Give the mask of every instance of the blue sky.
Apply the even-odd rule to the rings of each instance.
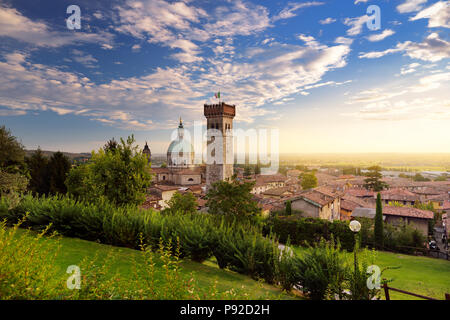
[[[220,89],[223,101],[237,105],[236,128],[275,128],[280,130],[280,152],[450,152],[449,43],[450,11],[449,1],[413,0],[247,1],[242,0],[212,1],[125,0],[121,1],[6,1],[0,0],[0,124],[6,125],[29,148],[83,152],[98,148],[110,137],[124,137],[134,133],[140,146],[147,140],[153,152],[165,152],[180,115],[188,128],[196,121],[203,121],[203,104],[215,102],[214,93]],[[78,5],[81,10],[81,30],[69,30],[66,25],[68,5]],[[381,29],[373,31],[368,28],[366,11],[370,4],[381,8]]]

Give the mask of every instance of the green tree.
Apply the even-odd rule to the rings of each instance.
[[[111,151],[115,151],[116,150],[118,146],[118,142],[113,138],[112,138],[105,144],[103,148],[105,152]]]
[[[246,166],[244,167],[244,171],[243,173],[244,177],[250,177],[252,174],[252,170],[250,166]]]
[[[368,168],[369,172],[366,174],[365,185],[364,185],[367,190],[372,190],[376,192],[381,191],[389,186],[386,183],[381,180],[382,178],[381,167],[379,166],[373,166]]]
[[[383,218],[382,207],[381,194],[379,193],[377,194],[376,207],[376,212],[374,224],[374,234],[375,244],[378,248],[382,249],[383,247],[384,234],[383,227]]]
[[[48,163],[49,190],[49,194],[59,194],[57,193],[63,194],[67,193],[67,188],[65,182],[68,173],[71,167],[71,164],[69,160],[63,153],[58,151],[53,154],[50,159]]]
[[[304,190],[311,189],[317,187],[318,183],[317,177],[316,176],[314,172],[309,172],[311,173],[304,173],[299,177],[301,180],[301,185]]]
[[[261,174],[261,169],[259,164],[256,164],[254,171],[255,175],[257,175]]]
[[[209,207],[209,213],[216,214],[226,214],[240,217],[254,215],[261,211],[257,204],[257,202],[253,200],[253,195],[250,193],[255,183],[249,182],[241,182],[236,179],[236,176],[233,176],[230,181],[218,181],[213,183],[207,194],[207,207]]]
[[[121,138],[119,143],[117,149],[106,152],[101,148],[97,152],[93,151],[90,162],[71,170],[66,181],[69,193],[90,201],[94,201],[103,196],[116,205],[124,205],[129,204],[140,205],[145,199],[146,193],[151,181],[150,166],[147,158],[138,147],[134,145],[135,140],[133,135],[125,141]]]
[[[426,182],[431,180],[429,178],[425,178],[422,174],[418,173],[416,173],[416,174],[413,178],[414,181],[421,182]]]
[[[30,176],[29,190],[36,194],[40,195],[44,194],[48,194],[49,190],[49,179],[48,160],[45,156],[39,147],[31,156],[26,158],[26,162],[27,164]]]
[[[291,201],[289,200],[286,201],[286,206],[285,211],[287,216],[290,216],[292,213]]]
[[[22,173],[25,173],[25,160],[24,162],[25,151],[23,145],[19,142],[4,125],[0,129],[0,197],[6,196],[11,200],[16,200],[17,204],[19,194],[25,192],[28,184],[28,178]]]
[[[446,174],[442,174],[444,175],[441,175],[434,179],[434,181],[447,181],[448,177]]]
[[[198,204],[196,199],[192,192],[187,192],[183,194],[176,192],[167,203],[168,207],[167,211],[171,213],[196,213],[197,211]]]
[[[11,131],[4,126],[0,127],[0,169],[5,172],[13,173],[17,173],[22,172],[23,174],[25,161],[24,162],[25,155],[25,151],[23,145],[18,141],[16,137],[11,134]]]
[[[167,168],[167,164],[168,163],[164,162],[161,164],[161,168]]]

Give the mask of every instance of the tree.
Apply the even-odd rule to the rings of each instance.
[[[26,158],[26,162],[29,170],[30,177],[29,190],[36,194],[40,195],[44,194],[48,194],[49,190],[49,180],[48,159],[44,155],[39,147],[31,156]]]
[[[317,177],[316,177],[314,172],[309,172],[311,173],[304,173],[299,177],[301,180],[301,185],[304,190],[311,189],[317,187],[318,183]]]
[[[0,197],[6,196],[11,200],[18,200],[18,194],[25,192],[28,184],[28,178],[23,174],[25,171],[25,163],[24,159],[25,153],[24,149],[21,143],[17,141],[16,137],[12,136],[11,132],[3,125],[0,129]]]
[[[57,193],[63,194],[67,193],[67,188],[65,182],[68,173],[71,167],[71,164],[69,160],[63,153],[58,151],[53,154],[50,159],[48,163],[49,190],[49,194],[59,194]]]
[[[69,193],[88,201],[95,201],[99,198],[104,197],[116,205],[124,205],[128,204],[139,205],[145,200],[146,193],[151,181],[150,167],[147,156],[136,146],[134,137],[133,135],[126,140],[121,139],[116,149],[105,152],[104,149],[99,149],[98,152],[93,151],[90,162],[84,165],[72,169],[68,176],[66,183]]]
[[[261,174],[261,169],[259,164],[256,164],[254,171],[254,174],[257,175]]]
[[[376,211],[374,225],[374,234],[375,244],[378,248],[382,249],[383,247],[383,243],[384,237],[383,232],[383,218],[382,207],[381,194],[379,193],[377,194],[376,207]]]
[[[196,199],[192,192],[188,192],[184,194],[182,194],[178,192],[176,192],[167,203],[168,207],[167,211],[171,213],[196,213],[197,211],[198,204]]]
[[[164,162],[161,164],[161,168],[167,168],[167,164],[168,163]]]
[[[292,213],[291,201],[289,200],[287,200],[286,203],[286,209],[285,207],[286,216],[290,216]]]
[[[12,136],[11,131],[2,126],[0,129],[0,168],[5,172],[14,173],[23,172],[24,166],[25,151],[23,145],[18,141],[16,137]]]
[[[422,175],[420,173],[416,173],[416,174],[413,178],[413,180],[419,182],[423,182],[430,181],[430,179],[426,178]]]
[[[245,166],[243,175],[245,176],[243,177],[250,177],[252,175],[252,171],[250,166]]]
[[[240,217],[254,215],[261,211],[257,204],[257,202],[253,200],[253,195],[250,193],[255,183],[247,182],[241,182],[236,179],[236,176],[233,176],[230,181],[218,181],[213,183],[207,194],[207,207],[209,207],[209,213],[216,214],[226,214]]]
[[[103,148],[105,152],[111,151],[115,151],[117,149],[118,145],[117,141],[113,138],[112,138],[105,144]]]
[[[365,185],[364,185],[367,190],[372,190],[376,192],[377,192],[381,191],[389,186],[386,183],[381,180],[382,179],[381,168],[380,166],[373,166],[368,168],[369,172],[366,175],[367,179],[365,179]]]

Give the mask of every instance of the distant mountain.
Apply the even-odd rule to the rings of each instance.
[[[72,162],[75,161],[81,161],[86,159],[90,159],[91,155],[91,153],[78,153],[62,152],[63,154],[69,158]],[[56,151],[48,151],[42,150],[42,152],[46,157],[50,158],[55,152]],[[26,154],[26,156],[30,156],[37,150],[25,150]]]

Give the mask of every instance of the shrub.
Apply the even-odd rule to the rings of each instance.
[[[335,243],[333,238],[329,243],[322,239],[318,246],[309,248],[305,254],[298,260],[299,280],[303,292],[307,294],[312,300],[334,299],[336,295],[343,298],[344,283],[347,277],[348,267],[339,242]]]
[[[320,239],[331,240],[331,236],[340,241],[342,248],[349,251],[353,249],[354,244],[353,235],[348,226],[348,222],[340,221],[335,221],[331,222],[326,220],[313,218],[296,218],[294,219],[273,217],[267,220],[263,230],[263,234],[269,234],[271,231],[278,236],[281,243],[285,243],[289,239],[293,245],[303,245],[318,243]]]

